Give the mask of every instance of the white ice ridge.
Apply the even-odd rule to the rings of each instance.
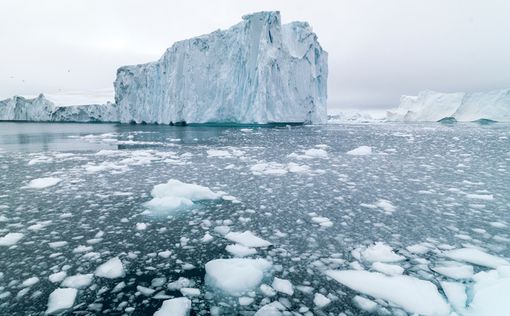
[[[115,83],[115,100],[118,107],[121,123],[130,121],[154,123],[186,122],[190,123],[223,122],[248,123],[299,122],[325,123],[327,119],[326,107],[327,87],[327,54],[321,47],[307,22],[293,22],[282,26],[279,12],[260,12],[244,16],[243,21],[226,30],[219,30],[209,34],[174,43],[158,61],[140,65],[120,67]]]
[[[510,121],[510,89],[506,89],[487,92],[480,92],[466,93],[462,92],[454,93],[443,93],[431,91],[425,91],[421,92],[416,96],[402,96],[400,100],[400,105],[396,110],[387,112],[387,119],[391,121],[438,121],[444,118],[453,118],[458,121],[475,121],[483,119],[504,122]]]

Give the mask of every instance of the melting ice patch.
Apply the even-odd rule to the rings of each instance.
[[[254,259],[236,258],[234,259],[217,259],[207,262],[205,266],[206,274],[206,282],[212,286],[224,291],[229,295],[238,296],[257,287],[262,281],[264,276],[272,266],[270,262],[264,259]]]
[[[24,237],[24,234],[20,233],[7,233],[6,235],[0,238],[0,246],[11,246],[15,244],[19,241]]]
[[[433,283],[406,275],[394,276],[386,276],[380,273],[375,272],[348,270],[342,271],[330,270],[325,273],[337,281],[352,289],[371,296],[391,302],[401,307],[411,313],[416,313],[422,315],[449,315],[450,308],[438,291],[437,287]]]
[[[347,152],[346,154],[350,155],[359,156],[371,155],[372,153],[372,147],[368,146],[361,146]]]
[[[75,299],[77,295],[77,290],[73,288],[58,288],[51,293],[48,300],[48,304],[46,314],[57,314],[67,309],[71,308],[74,304]]]
[[[171,178],[167,183],[155,185],[151,193],[153,199],[145,203],[145,206],[149,208],[153,213],[170,212],[191,207],[194,201],[209,200],[219,199],[220,195],[203,186],[185,183]]]
[[[164,301],[160,309],[154,313],[154,316],[188,316],[191,309],[191,302],[188,298],[182,297],[170,299]]]
[[[29,182],[25,188],[38,189],[42,189],[54,186],[60,182],[62,180],[59,178],[51,177],[48,177],[44,178],[40,178],[34,179]]]

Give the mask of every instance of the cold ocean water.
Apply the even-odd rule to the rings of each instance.
[[[96,124],[0,123],[0,315],[42,315],[49,308],[48,297],[59,287],[78,288],[74,302],[67,297],[55,297],[70,308],[61,310],[70,315],[153,315],[165,300],[186,295],[191,299],[191,315],[253,315],[287,315],[369,315],[444,314],[481,315],[503,301],[483,285],[497,284],[499,293],[510,288],[510,124],[379,124],[279,127],[186,127]],[[218,198],[193,198],[183,207],[151,209],[147,203],[152,200],[151,189],[172,179],[209,188]],[[270,266],[265,269],[232,270],[227,264],[217,272],[220,279],[235,276],[227,284],[204,275],[207,261],[237,256],[248,258],[244,266],[254,265],[250,258],[264,258]],[[112,258],[120,258],[121,266],[110,271],[110,277],[101,276],[95,269]],[[182,202],[181,195],[164,201],[177,201]]]

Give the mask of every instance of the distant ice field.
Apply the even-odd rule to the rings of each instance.
[[[0,314],[13,315],[75,314],[146,315],[172,313],[176,315],[350,315],[451,315],[504,315],[510,308],[507,297],[510,290],[510,124],[459,123],[454,125],[385,123],[265,128],[258,126],[230,127],[92,124],[0,123]]]

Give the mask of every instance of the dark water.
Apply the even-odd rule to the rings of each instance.
[[[95,277],[91,285],[79,291],[73,308],[67,314],[151,315],[160,307],[163,299],[154,299],[154,295],[182,296],[181,292],[168,290],[166,284],[181,277],[189,279],[192,287],[201,289],[201,295],[192,299],[192,314],[253,314],[262,305],[278,300],[289,311],[319,315],[357,315],[365,313],[351,302],[355,292],[326,277],[324,271],[330,269],[348,269],[357,263],[369,269],[369,264],[353,257],[352,250],[382,241],[407,259],[399,264],[406,269],[405,274],[428,279],[436,284],[445,278],[416,264],[416,259],[440,260],[442,250],[470,245],[482,247],[495,256],[510,257],[510,125],[457,124],[453,126],[420,124],[341,125],[267,128],[187,127],[93,124],[0,123],[0,237],[10,233],[21,233],[25,236],[13,246],[0,246],[0,315],[37,315],[45,313],[49,294],[59,286],[47,280],[50,274],[64,270],[70,275],[93,273],[98,265],[115,256],[121,258],[126,271],[126,277],[112,280]],[[230,231],[250,231],[274,245],[266,249],[259,249],[254,257],[265,258],[274,264],[270,275],[290,280],[296,289],[292,296],[281,293],[265,298],[255,288],[253,304],[241,307],[237,300],[204,283],[204,264],[212,259],[232,257],[224,248],[230,244],[215,227],[229,226]],[[151,199],[150,192],[154,185],[164,183],[171,179],[208,186],[212,191],[224,191],[241,203],[225,199],[197,203],[192,209],[169,215],[147,215],[143,203]],[[42,189],[24,189],[31,179],[53,177],[62,179],[57,185]],[[425,242],[436,250],[420,256],[407,251],[405,247]],[[166,278],[163,285],[153,286],[155,294],[147,297],[137,291],[136,286],[150,287],[154,278]],[[398,307],[379,302],[378,314],[406,314]],[[371,156],[353,156],[345,153],[362,145],[373,147]],[[322,293],[333,301],[321,309],[313,304],[313,293]],[[40,281],[21,293],[23,280],[36,276]],[[395,207],[389,212],[376,205],[382,198]],[[322,226],[314,221],[316,217],[327,217],[333,226]],[[68,242],[60,248],[51,248],[48,244],[57,241]],[[208,232],[215,238],[206,244],[200,240]],[[119,292],[111,291],[121,281],[127,285]],[[468,194],[493,197],[489,199],[471,199]],[[170,250],[171,256],[165,259],[157,253]],[[147,223],[147,229],[137,230],[137,223]],[[311,293],[299,290],[298,286],[312,287]]]

